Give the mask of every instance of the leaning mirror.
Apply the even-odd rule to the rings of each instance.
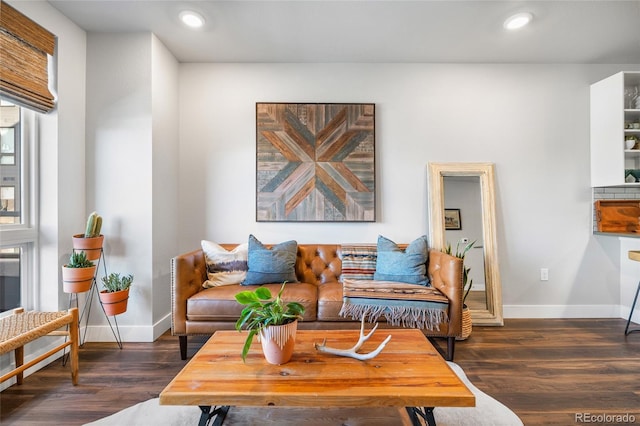
[[[454,253],[458,242],[462,248],[465,241],[476,241],[465,257],[465,266],[471,268],[470,277],[473,281],[472,289],[465,302],[469,307],[474,325],[503,325],[503,313],[497,249],[495,206],[494,171],[494,163],[428,163],[430,237],[433,248],[444,251],[448,243],[452,245]]]

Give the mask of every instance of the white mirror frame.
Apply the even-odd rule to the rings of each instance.
[[[503,325],[503,315],[502,296],[499,269],[496,230],[494,163],[428,163],[429,193],[430,239],[432,248],[443,251],[447,244],[445,233],[444,216],[444,176],[478,176],[480,181],[484,248],[484,256],[487,306],[487,310],[470,310],[474,325],[492,325],[499,326]]]

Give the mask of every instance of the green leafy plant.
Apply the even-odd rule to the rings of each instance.
[[[456,247],[456,252],[452,254],[452,247],[450,243],[447,243],[447,247],[445,249],[445,253],[462,259],[463,263],[463,306],[472,287],[473,279],[469,279],[470,267],[464,266],[464,260],[467,253],[475,244],[476,240],[468,243],[461,248],[460,245],[461,240],[457,242]]]
[[[243,291],[235,295],[236,300],[241,304],[246,306],[242,311],[239,318],[236,323],[235,327],[239,332],[243,327],[249,331],[242,350],[242,359],[245,361],[254,336],[264,329],[272,325],[282,325],[290,323],[298,319],[302,319],[305,309],[300,303],[296,302],[285,303],[282,299],[282,294],[287,283],[285,281],[274,300],[268,288],[264,287],[260,287],[253,291]]]
[[[68,268],[85,268],[94,266],[93,261],[88,260],[84,251],[75,251],[71,254],[69,262],[65,266]]]
[[[133,280],[133,275],[130,274],[122,277],[119,273],[111,273],[107,276],[102,277],[103,286],[107,292],[114,292],[128,289],[131,285]]]
[[[101,227],[102,223],[102,217],[94,211],[88,217],[84,236],[87,238],[91,238],[100,236]]]

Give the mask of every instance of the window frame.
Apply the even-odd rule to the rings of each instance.
[[[28,310],[37,309],[37,273],[39,238],[38,218],[37,211],[39,190],[38,153],[39,155],[38,132],[39,113],[20,106],[20,154],[21,168],[20,172],[21,182],[20,188],[21,194],[20,199],[21,223],[15,224],[0,224],[0,248],[20,248],[20,296],[21,306]],[[1,317],[12,312],[10,310],[0,314]]]

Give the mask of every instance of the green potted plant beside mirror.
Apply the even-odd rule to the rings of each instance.
[[[129,290],[133,280],[133,275],[122,276],[118,273],[110,273],[109,275],[102,277],[102,282],[104,289],[99,293],[100,301],[104,310],[106,315],[114,316],[123,313],[127,310],[127,304],[129,296]]]
[[[259,335],[265,358],[271,364],[281,365],[289,361],[293,353],[297,328],[297,321],[302,319],[305,309],[299,302],[284,303],[282,296],[286,283],[285,281],[274,300],[270,291],[265,287],[260,287],[253,291],[244,291],[235,295],[236,300],[242,305],[246,305],[236,323],[236,329],[239,331],[244,327],[248,332],[242,351],[242,358],[246,363],[246,358],[255,335]]]
[[[85,252],[88,259],[91,260],[96,260],[100,258],[104,240],[104,236],[100,234],[102,222],[102,217],[95,212],[94,212],[89,215],[84,233],[73,235],[73,246],[74,250],[79,251],[81,250]]]
[[[473,279],[469,279],[470,267],[464,266],[464,260],[467,253],[474,245],[476,241],[475,240],[468,243],[461,248],[460,247],[460,240],[456,245],[456,252],[452,254],[452,248],[450,243],[448,243],[444,253],[463,259],[463,297],[462,326],[462,331],[461,336],[456,339],[459,340],[465,340],[470,336],[472,329],[472,320],[469,308],[468,307],[465,302],[468,295],[472,287]]]
[[[68,263],[62,267],[63,291],[67,293],[79,293],[88,291],[91,287],[95,275],[96,267],[91,261],[87,259],[86,254],[82,251],[74,251],[71,255]]]

